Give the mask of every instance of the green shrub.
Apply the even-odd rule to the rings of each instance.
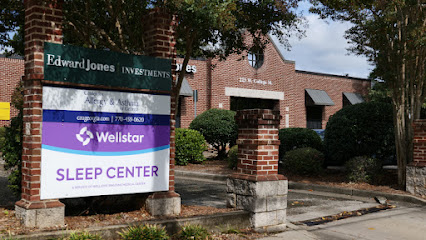
[[[142,239],[147,240],[165,240],[169,239],[169,238],[166,231],[164,227],[161,228],[155,225],[151,225],[147,225],[133,226],[129,227],[121,232],[119,234],[123,240],[138,240]]]
[[[323,145],[322,141],[320,137],[316,132],[311,129],[303,128],[285,128],[279,130],[279,139],[281,143],[279,147],[279,158],[282,159],[286,152],[292,150],[299,148],[310,147],[322,151],[323,149]]]
[[[199,225],[185,225],[187,226],[183,226],[181,230],[178,234],[178,239],[181,240],[205,240],[209,239],[210,235],[206,228],[203,227]]]
[[[335,113],[329,120],[326,128],[324,142],[327,159],[327,165],[342,165],[351,158],[358,156],[363,156],[374,157],[386,161],[394,159],[395,153],[394,131],[392,109],[391,104],[380,102],[369,102],[348,106]]]
[[[227,163],[228,161],[228,167],[231,169],[236,169],[238,164],[238,145],[234,145],[233,148],[232,146],[228,152]]]
[[[5,162],[4,168],[7,170],[12,170],[8,178],[9,187],[15,195],[19,196],[21,192],[21,165],[22,143],[22,131],[23,123],[22,112],[19,112],[17,117],[12,118],[11,122],[9,126],[4,127],[4,131],[3,135],[4,139],[3,143],[0,146],[0,150],[2,157]]]
[[[21,82],[15,89],[12,96],[12,100],[11,105],[15,107],[19,111],[17,116],[12,118],[9,126],[5,126],[2,135],[2,142],[0,145],[0,150],[2,157],[5,162],[4,168],[7,170],[12,170],[8,178],[9,187],[12,191],[12,192],[18,196],[21,194],[21,164],[22,146],[23,112],[22,114],[23,106],[23,98],[22,91],[23,87]]]
[[[190,124],[190,128],[199,131],[203,135],[208,143],[218,150],[218,157],[223,158],[226,154],[226,145],[228,144],[231,146],[235,145],[236,140],[238,136],[238,128],[234,118],[235,114],[234,111],[219,109],[209,109],[196,117]]]
[[[87,232],[83,232],[77,233],[79,232],[73,232],[75,233],[71,233],[69,237],[63,238],[63,240],[101,240],[102,238],[102,237],[96,234],[92,234]]]
[[[288,151],[284,156],[283,161],[283,166],[285,171],[289,172],[303,175],[312,174],[320,174],[323,170],[322,166],[324,162],[324,154],[316,149],[308,147],[304,148],[300,148]]]
[[[5,131],[6,131],[5,127],[0,127],[0,148],[1,150],[1,146],[4,145],[5,137]]]
[[[358,156],[351,159],[345,163],[345,167],[347,175],[348,180],[354,182],[359,182],[374,183],[380,180],[380,179],[383,174],[382,164],[380,160],[364,156]]]
[[[207,148],[205,140],[203,136],[198,131],[190,129],[184,129],[178,128],[175,133],[176,141],[176,148],[175,157],[177,165],[186,165],[189,163],[202,163],[205,159],[203,153]]]

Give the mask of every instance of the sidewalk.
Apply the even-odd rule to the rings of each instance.
[[[289,187],[287,218],[287,231],[263,238],[263,240],[294,239],[378,239],[414,239],[425,240],[426,224],[426,200],[414,196],[352,189],[347,189],[309,184],[290,182]],[[225,181],[228,176],[176,170],[176,191],[181,194],[183,204],[213,205],[217,207],[224,207],[225,191]],[[296,222],[336,214],[346,211],[353,211],[379,205],[372,197],[381,196],[387,198],[396,208],[344,219],[310,227],[303,225],[296,225],[292,223]]]

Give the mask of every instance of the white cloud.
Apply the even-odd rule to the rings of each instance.
[[[301,70],[341,75],[349,74],[349,76],[367,78],[372,67],[367,62],[365,57],[350,54],[346,49],[350,46],[344,37],[344,32],[350,27],[350,23],[343,23],[331,21],[327,22],[318,18],[318,16],[313,14],[304,15],[310,26],[306,30],[306,36],[300,40],[295,37],[289,39],[291,46],[291,51],[287,51],[284,47],[279,47],[285,59],[296,61],[296,69]]]

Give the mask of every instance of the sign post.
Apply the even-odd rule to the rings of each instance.
[[[62,16],[61,1],[37,1],[25,0],[25,40],[24,117],[22,167],[22,199],[15,204],[16,215],[26,227],[41,228],[64,225],[65,206],[57,199],[77,197],[135,193],[154,193],[149,196],[146,204],[152,215],[174,215],[180,213],[180,196],[174,192],[174,126],[175,100],[170,94],[175,75],[171,70],[176,55],[172,17],[154,9],[147,17],[150,28],[146,33],[147,56],[136,56],[108,51],[101,51],[71,46],[62,45]]]

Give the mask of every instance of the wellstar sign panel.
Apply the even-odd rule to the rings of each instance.
[[[75,89],[43,86],[43,112],[41,182],[41,199],[64,198],[144,192],[167,191],[169,182],[170,116],[170,95],[161,95],[108,91]]]

